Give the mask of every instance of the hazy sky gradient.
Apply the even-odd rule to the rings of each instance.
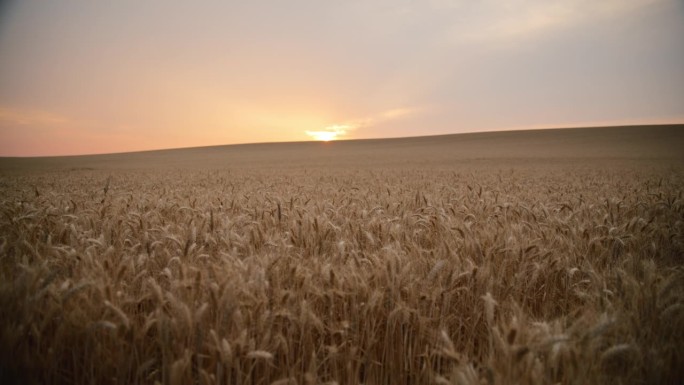
[[[343,138],[395,137],[506,129],[592,125],[684,122],[684,2],[677,0],[506,0],[436,0],[432,1],[370,0],[209,2],[131,1],[54,1],[24,0],[0,4],[0,155],[62,155],[253,142],[309,140],[327,130]]]

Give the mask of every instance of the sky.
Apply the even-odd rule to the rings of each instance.
[[[0,156],[74,155],[241,143],[397,137],[515,129],[604,125],[684,123],[684,2],[680,0],[410,0],[172,1],[166,0],[66,1],[23,0],[0,2]]]

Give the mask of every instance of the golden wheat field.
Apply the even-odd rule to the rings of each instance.
[[[247,145],[99,156],[0,160],[0,379],[3,383],[78,384],[618,384],[677,384],[684,380],[684,189],[683,126],[480,134],[391,140]]]

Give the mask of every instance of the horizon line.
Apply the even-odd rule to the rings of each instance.
[[[684,119],[683,121],[664,123],[660,122],[656,123],[630,123],[626,124],[606,123],[599,123],[587,125],[577,125],[571,124],[554,126],[538,125],[519,127],[486,129],[474,131],[420,135],[397,136],[362,138],[347,138],[335,139],[330,141],[310,140],[277,141],[269,142],[247,142],[201,145],[197,146],[177,147],[155,148],[114,152],[54,155],[28,155],[8,156],[0,154],[0,159],[54,158],[81,157],[115,155],[182,150],[199,149],[217,147],[238,146],[280,144],[309,143],[323,143],[384,140],[391,140],[447,136],[468,135],[477,134],[534,131],[573,129],[608,128],[621,128],[651,126],[673,126],[684,125]]]

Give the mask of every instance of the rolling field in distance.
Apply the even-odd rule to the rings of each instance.
[[[678,384],[684,379],[684,125],[519,131],[376,140],[256,144],[56,158],[0,158],[0,383],[79,384],[557,384]]]
[[[624,161],[644,161],[652,159],[681,165],[684,160],[684,153],[681,149],[684,141],[684,125],[664,125],[660,126],[636,126],[495,132],[388,139],[356,140],[328,142],[303,142],[250,144],[191,148],[102,155],[26,158],[0,158],[0,172],[6,173],[19,172],[93,169],[102,171],[133,170],[182,169],[209,170],[275,168],[301,170],[322,167],[329,168],[389,168],[451,167],[472,163],[493,165],[500,168],[511,162],[518,164],[527,163],[538,165],[546,163],[591,161],[593,166]]]

